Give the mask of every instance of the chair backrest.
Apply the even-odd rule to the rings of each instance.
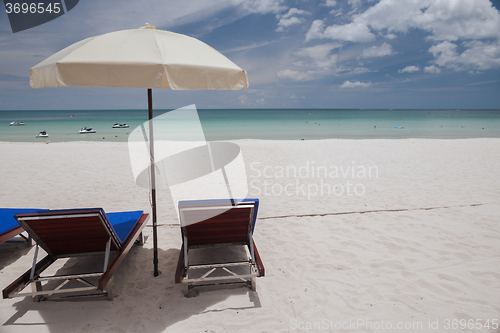
[[[51,256],[65,256],[86,253],[101,252],[105,251],[107,242],[111,239],[111,250],[120,250],[120,243],[103,210],[99,208],[91,209],[54,210],[29,214],[20,214],[16,215],[16,219],[38,244]]]
[[[244,199],[246,200],[238,203],[225,200],[215,200],[183,201],[179,202],[179,213],[181,221],[182,232],[187,242],[188,247],[207,245],[240,244],[248,244],[252,233],[258,207],[258,199]]]

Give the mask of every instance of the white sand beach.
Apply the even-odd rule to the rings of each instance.
[[[158,192],[159,277],[153,277],[151,226],[145,228],[147,240],[143,247],[135,246],[115,274],[115,297],[113,301],[46,302],[34,303],[30,298],[0,299],[0,333],[52,332],[417,332],[500,332],[500,139],[432,140],[428,139],[378,140],[333,140],[286,141],[239,140],[246,166],[250,197],[260,198],[260,207],[254,238],[266,269],[266,276],[258,279],[256,293],[247,288],[200,290],[196,297],[185,298],[173,279],[182,241],[174,205],[168,193]],[[126,143],[69,142],[65,143],[0,143],[1,207],[50,208],[102,207],[107,212],[130,210],[150,210],[149,191],[135,185]],[[0,249],[0,288],[4,288],[31,267],[35,247],[18,244],[1,244]]]

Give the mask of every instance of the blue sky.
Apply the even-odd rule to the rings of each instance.
[[[221,52],[248,72],[250,88],[242,91],[175,91],[168,89],[157,89],[153,92],[154,107],[158,109],[176,108],[195,103],[198,108],[462,108],[500,108],[500,5],[498,0],[294,0],[148,0],[138,1],[116,0],[84,0],[65,15],[35,28],[12,34],[4,7],[0,12],[0,110],[35,109],[142,109],[147,107],[145,91],[138,89],[65,87],[33,90],[29,86],[29,68],[61,49],[82,39],[112,31],[142,27],[147,22],[161,29],[185,34],[198,38]]]

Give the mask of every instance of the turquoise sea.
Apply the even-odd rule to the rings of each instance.
[[[405,110],[313,109],[203,109],[197,111],[207,140],[254,139],[279,140],[301,140],[336,138],[351,139],[390,139],[405,138],[454,139],[469,138],[500,137],[500,110]],[[33,142],[50,140],[52,142],[75,141],[127,141],[129,132],[147,120],[147,110],[58,110],[34,111],[25,110],[21,111],[0,111],[0,141],[15,142]],[[98,132],[94,134],[79,134],[79,129],[85,126],[93,128]],[[127,123],[131,128],[117,129],[111,128],[114,123]],[[50,138],[34,138],[42,129],[48,132]],[[24,126],[8,126],[11,121],[25,122]],[[170,110],[154,110],[155,117]]]

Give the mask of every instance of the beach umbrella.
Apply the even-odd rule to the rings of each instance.
[[[53,55],[30,69],[30,87],[38,88],[69,86],[90,87],[122,87],[147,89],[148,99],[149,141],[151,192],[153,222],[154,264],[154,275],[158,276],[156,193],[155,187],[152,89],[157,88],[170,88],[176,90],[238,90],[248,87],[247,73],[223,55],[208,45],[192,37],[167,31],[156,30],[154,26],[149,25],[143,28],[118,31],[88,38],[73,44]]]

